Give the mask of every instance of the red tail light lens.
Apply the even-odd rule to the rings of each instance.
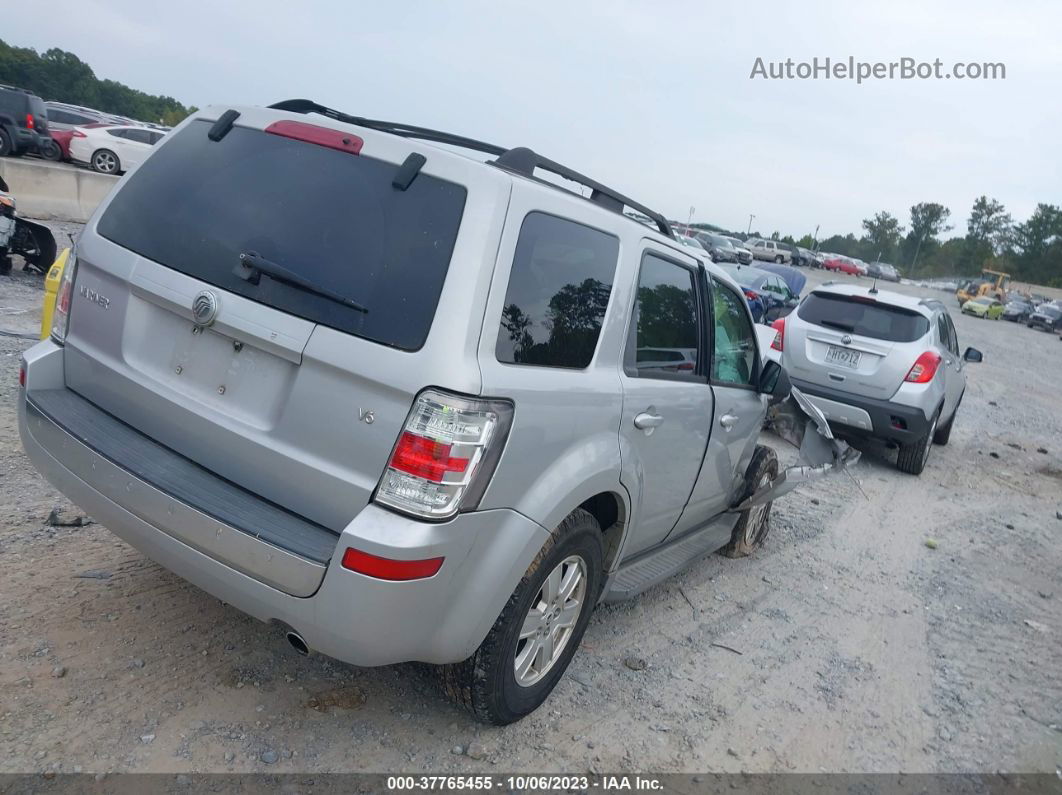
[[[86,138],[87,136],[85,133],[78,129],[74,129],[71,134],[71,138]]]
[[[684,372],[691,371],[695,370],[695,366],[693,362],[683,362],[677,366],[676,370]]]
[[[451,456],[453,445],[445,443],[404,431],[401,436],[392,456],[390,466],[397,470],[438,483],[442,483],[447,473],[463,473],[468,467],[470,459]]]
[[[750,290],[745,290],[743,291],[746,298],[751,301],[759,298],[758,294]]]
[[[26,384],[26,370],[25,363],[21,361],[19,372],[19,384],[20,388],[25,388]]]
[[[26,128],[31,130],[35,128],[35,122],[34,118],[32,114],[26,114]]]
[[[418,396],[407,418],[373,498],[379,504],[419,517],[445,520],[462,510],[475,509],[499,459],[512,421],[513,407],[509,401],[474,399],[429,388]]]
[[[906,376],[905,381],[912,383],[929,383],[933,378],[941,361],[941,357],[935,353],[927,351],[920,355]]]
[[[773,329],[777,332],[771,345],[772,350],[784,351],[784,342],[785,318],[783,317],[775,320],[771,325]]]
[[[72,298],[77,269],[77,259],[75,250],[70,252],[58,289],[53,312],[51,332],[51,339],[59,345],[64,344],[68,328]]]
[[[444,561],[443,557],[418,560],[395,560],[374,555],[349,547],[345,552],[342,561],[342,566],[346,569],[378,579],[390,581],[407,581],[432,577],[439,571]]]

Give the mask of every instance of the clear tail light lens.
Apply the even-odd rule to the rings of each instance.
[[[932,380],[941,361],[941,357],[930,351],[926,351],[920,355],[909,371],[905,379],[906,382],[915,383],[928,383]]]
[[[52,320],[51,339],[58,344],[64,344],[69,324],[69,318],[77,267],[76,251],[72,251],[69,256],[56,295]]]
[[[782,351],[784,350],[785,317],[781,318],[777,318],[771,325],[776,332],[775,336],[771,344],[771,348],[775,350]]]
[[[472,510],[477,506],[497,464],[512,422],[513,406],[506,400],[474,399],[430,389],[418,395],[393,450],[374,497],[377,503],[418,517],[438,520],[450,518],[460,510]]]

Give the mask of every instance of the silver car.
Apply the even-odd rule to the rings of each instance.
[[[795,384],[840,432],[874,437],[898,446],[897,465],[903,472],[921,474],[934,444],[947,444],[966,385],[965,363],[982,361],[982,353],[969,347],[961,356],[955,327],[943,304],[936,299],[924,300],[873,288],[830,284],[812,291],[789,316],[774,322],[777,333],[773,347],[781,351],[780,361]]]
[[[292,645],[367,667],[406,661],[436,663],[445,688],[483,720],[506,724],[537,708],[563,674],[598,601],[629,598],[713,550],[746,556],[766,537],[771,499],[807,476],[841,467],[850,451],[816,432],[804,437],[825,455],[783,480],[773,450],[756,443],[769,404],[790,405],[788,380],[776,362],[762,362],[752,319],[738,285],[695,251],[675,241],[663,217],[608,188],[524,148],[508,150],[446,133],[361,119],[300,99],[269,107],[207,108],[188,118],[122,180],[86,226],[60,285],[52,336],[24,354],[19,407],[23,447],[48,479],[110,530],[180,576],[254,617],[284,626]],[[537,170],[589,186],[588,199],[535,177]],[[485,151],[495,159],[484,163],[428,141]],[[626,207],[650,219],[653,229],[622,214]]]

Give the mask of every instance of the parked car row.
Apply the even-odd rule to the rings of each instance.
[[[20,156],[24,154],[37,154],[48,160],[64,160],[86,165],[101,173],[118,174],[140,163],[169,128],[163,126],[146,123],[85,107],[54,101],[46,102],[28,90],[0,84],[0,156]]]

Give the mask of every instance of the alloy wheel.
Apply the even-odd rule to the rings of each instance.
[[[528,688],[537,683],[551,670],[562,655],[572,636],[586,600],[587,567],[582,557],[573,555],[560,562],[545,579],[522,622],[514,663],[516,683]]]

